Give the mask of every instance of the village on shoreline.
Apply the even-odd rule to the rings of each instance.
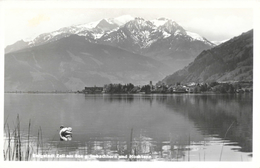
[[[158,94],[184,93],[203,93],[207,92],[218,93],[244,93],[253,92],[253,82],[251,81],[245,81],[237,82],[239,81],[231,82],[216,82],[202,83],[198,83],[192,82],[184,84],[178,83],[171,85],[167,85],[164,83],[160,82],[154,85],[153,86],[152,81],[150,81],[150,83],[146,85],[140,85],[136,86],[131,83],[123,85],[119,83],[120,84],[107,84],[102,87],[96,87],[98,86],[90,87],[86,87],[81,91],[77,91],[77,93],[92,94],[99,94],[103,93],[108,94]]]
[[[82,90],[74,91],[70,90],[62,91],[57,90],[51,91],[5,91],[5,93],[71,93],[92,94],[169,94],[180,93],[178,94],[185,93],[253,93],[253,81],[242,81],[222,82],[218,82],[198,83],[192,82],[183,84],[181,83],[177,83],[170,85],[160,82],[154,85],[153,85],[151,80],[150,83],[146,85],[135,85],[131,83],[125,84],[115,84],[109,83],[111,84],[105,84],[103,87],[97,86],[86,87]]]

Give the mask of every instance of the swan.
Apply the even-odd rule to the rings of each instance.
[[[69,127],[60,126],[60,132],[59,130],[60,140],[63,141],[68,141],[72,140],[72,129],[73,128]]]

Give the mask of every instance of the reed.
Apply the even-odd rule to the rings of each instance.
[[[41,149],[42,152],[42,156],[43,154],[43,147],[42,134],[42,130],[40,126],[40,131],[41,141],[40,145],[41,143],[41,147],[42,151]]]
[[[188,151],[188,161],[190,161],[190,133],[189,133],[188,146],[189,146]]]
[[[7,161],[27,161],[32,160],[32,155],[35,149],[33,148],[33,144],[36,143],[37,149],[37,155],[40,149],[42,150],[44,146],[40,147],[40,144],[43,144],[41,138],[40,140],[41,130],[40,128],[38,131],[38,137],[36,142],[34,142],[31,138],[31,120],[29,120],[27,140],[27,143],[24,138],[24,140],[22,140],[22,133],[20,125],[20,120],[19,113],[16,118],[16,121],[14,125],[14,128],[15,129],[11,130],[8,123],[4,123],[5,137],[5,143],[3,151],[4,160]],[[4,121],[7,122],[7,121],[8,120]]]
[[[132,153],[132,148],[133,134],[133,128],[131,128],[130,141],[128,155],[128,159],[131,161],[132,159],[129,158],[129,155],[133,154]]]
[[[8,123],[4,123],[5,138],[4,151],[3,149],[4,156],[4,160],[20,160],[21,158],[19,154],[20,144],[18,142],[18,137],[20,137],[16,134],[18,134],[19,120],[19,116],[17,116],[16,125],[14,130],[12,133],[11,131]],[[7,146],[6,144],[7,141]]]
[[[225,140],[228,132],[234,123],[236,121],[233,121],[227,130],[225,134],[224,139],[222,140]],[[223,142],[223,144],[221,150],[220,157],[219,161],[221,161],[223,149],[224,145],[224,141]]]
[[[205,151],[206,147],[205,142],[205,138],[204,141],[204,162],[205,160],[205,155],[206,155]]]
[[[176,157],[177,161],[178,162],[179,149],[179,145],[177,148],[177,159]]]
[[[27,162],[29,159],[30,153],[30,149],[29,145],[30,141],[30,130],[31,124],[31,120],[29,120],[28,134],[28,143],[27,147],[26,156]]]
[[[17,139],[17,143],[18,147],[17,145],[18,152],[17,150],[17,155],[16,155],[18,160],[21,161],[22,159],[22,154],[21,147],[22,143],[21,142],[21,138],[20,133],[21,135],[20,128],[20,122],[19,115],[17,115],[17,132],[18,130],[17,134],[18,132],[17,136],[18,135]]]
[[[12,156],[12,160],[15,160],[15,156],[17,155],[18,156],[18,154],[16,154],[18,152],[16,151],[18,149],[16,148],[17,147],[17,135],[16,135],[17,134],[16,127],[14,131],[14,146],[13,146],[13,156]],[[16,155],[15,154],[16,154]]]
[[[7,141],[8,143],[6,152],[5,150],[3,150],[3,154],[5,161],[7,158],[7,156],[10,160],[11,156],[11,150],[10,152],[11,148],[11,137],[9,127],[8,123],[7,126],[6,124],[4,129],[7,128],[7,134],[8,138]]]
[[[40,137],[40,133],[38,129],[37,140],[37,144],[36,151],[37,155],[39,151],[39,145]]]

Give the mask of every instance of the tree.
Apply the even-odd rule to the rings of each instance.
[[[213,87],[219,84],[218,82],[214,81],[212,82],[210,82],[209,85],[211,87]]]
[[[143,87],[142,85],[141,92],[150,93],[151,91],[150,85],[144,85]]]
[[[203,92],[208,91],[208,87],[206,83],[202,84],[200,87],[200,91]]]

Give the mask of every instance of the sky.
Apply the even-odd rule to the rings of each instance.
[[[147,20],[157,19],[163,17],[171,19],[175,21],[186,30],[197,33],[211,41],[220,41],[229,39],[253,28],[253,8],[211,8],[199,8],[183,7],[179,8],[172,5],[155,8],[157,7],[146,8],[148,7],[140,5],[140,7],[128,8],[127,7],[121,8],[111,6],[107,7],[98,8],[94,4],[93,8],[89,7],[85,8],[78,6],[71,8],[67,6],[63,8],[57,7],[47,8],[29,7],[28,6],[21,8],[16,6],[5,9],[4,14],[4,32],[5,40],[4,42],[5,46],[12,44],[22,39],[25,40],[30,40],[41,34],[57,30],[60,28],[74,25],[87,23],[99,20],[105,18],[112,18],[124,15],[130,15],[134,17],[141,17]]]

